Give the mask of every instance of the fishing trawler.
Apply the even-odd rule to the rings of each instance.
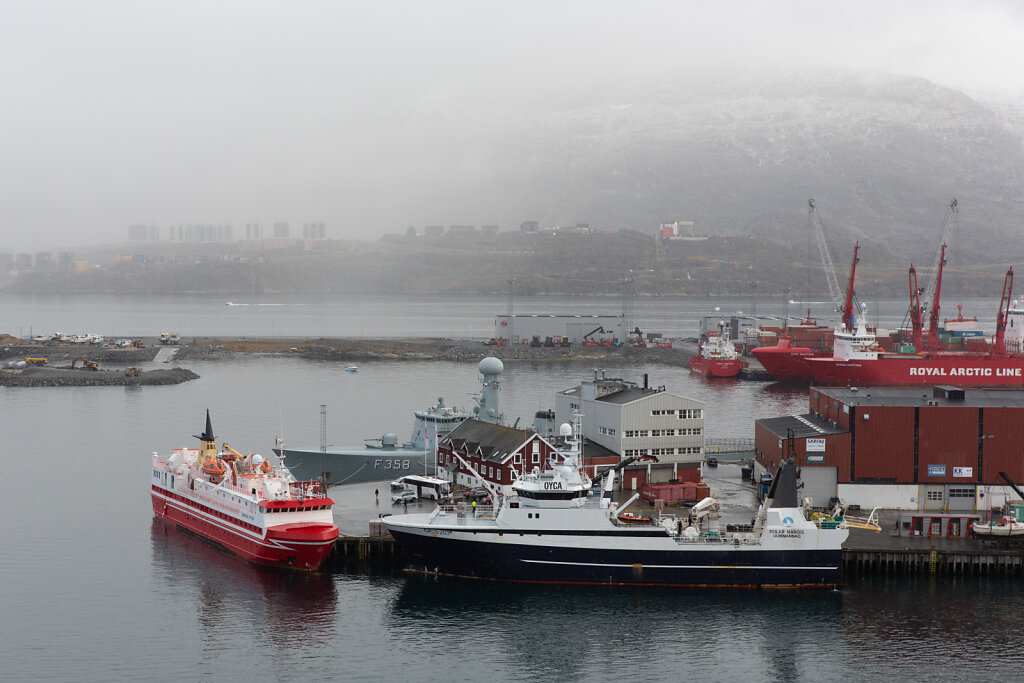
[[[273,452],[284,456],[292,472],[300,479],[324,478],[330,485],[390,480],[407,475],[425,476],[434,473],[437,442],[469,417],[500,424],[504,419],[499,407],[498,394],[503,365],[498,358],[488,357],[479,362],[478,371],[483,377],[481,394],[475,399],[478,404],[472,412],[447,406],[442,398],[438,398],[437,403],[427,409],[414,411],[414,421],[411,438],[407,441],[400,443],[396,434],[387,433],[376,439],[368,439],[361,445],[338,448],[289,448],[279,445]]]
[[[719,524],[721,509],[717,499],[708,496],[692,508],[687,518],[663,515],[649,519],[623,518],[622,514],[639,493],[621,506],[611,502],[615,470],[607,475],[602,489],[594,492],[590,478],[582,471],[578,421],[575,429],[566,424],[560,429],[570,445],[557,464],[518,475],[506,496],[500,488],[488,484],[495,505],[441,504],[431,513],[390,516],[381,520],[412,560],[409,570],[471,578],[557,583],[769,587],[833,587],[842,583],[842,546],[851,525],[878,528],[872,520],[852,522],[838,514],[812,520],[807,507],[798,505],[796,464],[787,460],[781,465],[770,492],[751,525],[737,529]],[[487,481],[460,459],[487,486]]]
[[[225,443],[218,452],[208,410],[205,431],[199,436],[200,448],[174,448],[167,457],[153,453],[151,492],[153,510],[159,518],[254,563],[303,570],[317,570],[330,552],[340,534],[332,514],[333,501],[325,495],[319,481],[298,481],[284,466],[276,466],[259,454],[245,456]]]

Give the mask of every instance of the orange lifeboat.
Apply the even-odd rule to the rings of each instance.
[[[653,521],[651,517],[638,515],[626,512],[618,515],[619,521],[628,524],[653,524]]]
[[[202,468],[203,473],[213,478],[218,479],[222,478],[227,472],[227,468],[224,462],[218,458],[212,457],[208,457],[204,462]]]

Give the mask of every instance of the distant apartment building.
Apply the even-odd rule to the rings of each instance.
[[[700,241],[708,239],[707,235],[698,235],[694,233],[694,221],[677,221],[670,223],[664,223],[659,226],[659,231],[658,235],[661,239],[668,240],[677,240]]]
[[[524,221],[520,227],[521,232],[532,233],[537,233],[539,230],[539,223],[536,221]]]
[[[180,242],[228,242],[233,241],[233,226],[229,224],[188,224],[170,226],[170,240]]]
[[[154,241],[159,241],[160,237],[160,227],[156,224],[134,224],[128,226],[128,238],[131,242]]]
[[[75,261],[73,252],[66,251],[58,253],[57,262],[58,267],[62,270],[71,270],[74,262]]]
[[[484,234],[499,234],[500,230],[500,226],[491,224],[481,225],[481,232]]]
[[[50,270],[54,269],[55,265],[51,252],[37,252],[35,256],[35,268],[38,270]]]
[[[321,222],[313,222],[303,224],[303,239],[314,240],[322,240],[326,239],[326,224]]]
[[[444,226],[436,225],[429,225],[424,227],[424,236],[429,237],[435,237],[442,236],[445,230]]]
[[[276,239],[290,239],[290,227],[288,222],[275,222],[273,225],[273,237]]]
[[[0,254],[0,273],[6,273],[12,270],[14,262],[14,256],[10,253],[5,252]]]
[[[406,230],[406,236],[409,237],[416,237],[417,235],[417,231],[415,227],[416,226],[408,226]]]
[[[263,237],[263,233],[262,224],[258,223],[247,223],[245,227],[245,239],[251,241],[260,241]]]
[[[451,225],[448,229],[448,233],[457,233],[461,234],[472,233],[476,232],[476,227],[473,225]]]
[[[31,270],[33,261],[31,253],[17,253],[14,258],[14,269],[20,271],[26,271]]]

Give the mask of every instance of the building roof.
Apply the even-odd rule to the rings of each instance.
[[[937,406],[1000,407],[1024,407],[1024,389],[966,388],[941,385],[929,386],[907,388],[893,387],[868,387],[864,388],[848,387],[823,387],[811,389],[832,397],[847,405],[854,406],[886,406],[909,407]]]
[[[441,440],[442,444],[449,443],[460,451],[464,446],[471,452],[475,452],[479,449],[486,459],[500,462],[521,448],[535,433],[510,427],[484,422],[470,418],[460,424]]]
[[[626,404],[652,395],[668,393],[654,389],[629,388],[595,399],[602,402],[617,404]]]
[[[756,423],[762,426],[778,438],[785,439],[789,438],[791,429],[793,438],[821,437],[834,434],[844,433],[848,430],[835,426],[830,422],[812,414],[804,414],[804,415],[769,418],[757,420]]]

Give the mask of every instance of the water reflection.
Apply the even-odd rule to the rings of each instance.
[[[528,678],[577,680],[614,671],[653,672],[692,671],[695,664],[722,676],[731,672],[738,676],[757,671],[768,679],[792,680],[824,673],[819,656],[807,651],[842,637],[844,597],[840,591],[791,592],[529,585],[470,581],[410,575],[392,604],[390,618],[393,629],[402,626],[452,633],[472,625],[479,636],[474,643],[490,654],[497,648]]]
[[[338,615],[338,598],[332,575],[322,572],[311,573],[287,571],[255,565],[155,519],[151,528],[152,565],[156,585],[174,588],[178,600],[193,606],[203,644],[211,643],[215,651],[226,636],[235,632],[257,634],[261,643],[285,647],[298,638],[308,644],[327,643]]]

